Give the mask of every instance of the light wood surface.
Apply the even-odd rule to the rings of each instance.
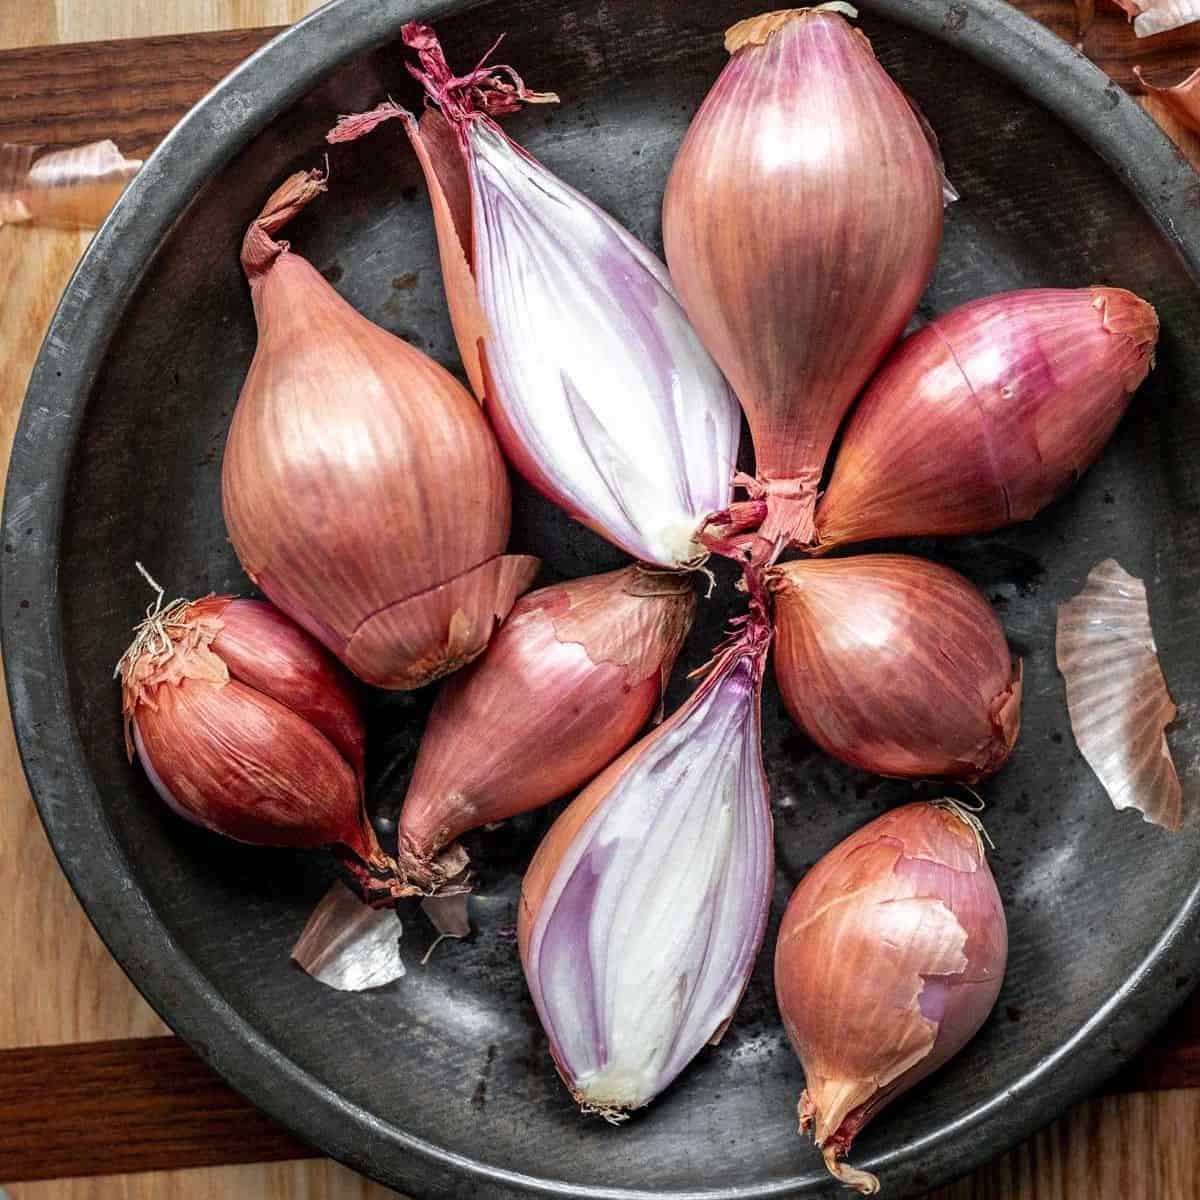
[[[6,703],[0,696],[0,891],[5,901],[0,933],[0,1048],[155,1035],[165,1029],[110,958],[73,898],[44,838],[26,788],[9,727]],[[937,1195],[939,1200],[1186,1200],[1200,1195],[1200,1091],[1109,1096],[1088,1102],[1005,1158]],[[0,0],[0,48],[166,33],[261,26],[294,20],[316,6],[313,0]],[[331,1163],[314,1161],[17,1184],[6,1189],[12,1200],[378,1200],[392,1194]],[[0,229],[0,468],[4,466],[30,367],[45,327],[86,240],[85,235],[12,227]]]

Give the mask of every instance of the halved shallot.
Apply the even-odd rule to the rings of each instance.
[[[417,688],[467,663],[484,649],[495,626],[536,574],[537,559],[504,553],[510,522],[510,487],[498,447],[475,401],[449,373],[425,355],[358,314],[308,262],[272,236],[326,187],[316,171],[293,175],[275,192],[247,231],[241,252],[260,332],[258,346],[240,396],[226,446],[222,479],[224,517],[243,568],[269,598],[337,655],[359,677],[382,688]]]
[[[760,702],[762,677],[770,632],[761,604],[757,602],[737,635],[719,653],[700,686],[670,718],[606,769],[563,813],[540,846],[524,879],[517,933],[526,977],[561,1077],[583,1109],[613,1120],[652,1101],[727,1024],[737,1008],[764,935],[774,873],[768,788],[761,760]]]
[[[545,587],[520,599],[482,657],[446,683],[430,715],[399,821],[399,863],[409,883],[428,891],[462,872],[467,857],[454,840],[467,831],[545,805],[588,782],[634,739],[660,704],[665,684],[695,612],[695,594],[688,579],[677,574],[632,567]]]
[[[757,479],[751,489],[765,493],[769,512],[760,534],[773,551],[792,541],[809,543],[819,480],[833,438],[848,408],[911,316],[933,269],[942,230],[942,170],[921,118],[875,57],[869,41],[841,15],[856,15],[849,5],[837,2],[759,15],[732,26],[724,39],[731,58],[696,114],[672,168],[663,205],[663,233],[672,277],[689,316],[743,404],[755,443]]]
[[[710,515],[728,508],[741,425],[737,405],[717,368],[688,322],[663,265],[621,225],[508,138],[493,118],[531,101],[556,98],[531,92],[510,67],[480,67],[460,77],[451,73],[432,28],[411,23],[403,28],[404,41],[418,52],[421,68],[409,67],[438,107],[417,118],[390,102],[369,113],[343,118],[329,140],[353,140],[391,118],[400,118],[424,172],[432,200],[449,308],[466,371],[512,464],[538,489],[592,529],[643,562],[665,567],[692,566],[706,554],[700,535]]]

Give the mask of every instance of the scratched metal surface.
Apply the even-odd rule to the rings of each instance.
[[[247,589],[221,525],[218,487],[222,444],[255,336],[236,251],[243,230],[276,180],[324,155],[321,135],[336,114],[366,107],[385,94],[416,102],[396,49],[378,48],[408,15],[437,16],[452,59],[470,63],[505,29],[505,58],[564,102],[511,120],[512,134],[659,250],[661,186],[689,117],[723,62],[719,31],[754,5],[700,0],[681,18],[670,0],[461,4],[344,0],[292,31],[213,95],[153,159],[96,242],[64,300],[35,373],[14,454],[5,518],[3,629],[13,707],[27,767],[53,843],[95,923],[150,1001],[233,1083],[321,1148],[398,1187],[423,1195],[834,1195],[814,1152],[795,1137],[793,1111],[803,1077],[781,1034],[770,983],[770,951],[781,906],[803,870],[837,841],[912,789],[845,768],[818,754],[787,721],[771,684],[765,699],[765,751],[777,819],[778,873],[768,945],[734,1025],[651,1109],[618,1130],[579,1118],[555,1075],[521,977],[512,932],[521,869],[554,812],[535,814],[467,840],[480,874],[472,907],[478,933],[416,967],[430,935],[416,911],[406,914],[407,977],[368,996],[334,994],[290,967],[286,953],[329,877],[319,860],[228,845],[173,819],[122,755],[112,666],[147,598],[131,562],[142,558],[175,594]],[[1196,619],[1200,355],[1191,343],[1200,308],[1192,262],[1198,228],[1189,178],[1162,138],[1123,96],[1003,5],[877,0],[862,20],[883,62],[927,110],[963,199],[949,211],[940,264],[916,320],[989,292],[1021,286],[1119,283],[1151,298],[1164,320],[1158,366],[1102,460],[1068,496],[1029,525],[979,538],[907,546],[961,569],[989,593],[1025,666],[1024,732],[1012,761],[986,788],[996,872],[1012,924],[1010,973],[994,1017],[960,1059],[898,1104],[860,1139],[855,1161],[879,1171],[890,1196],[913,1195],[966,1169],[1043,1123],[1128,1057],[1194,979],[1199,958],[1193,889],[1200,867],[1197,820],[1174,838],[1112,809],[1072,744],[1052,647],[1055,609],[1107,555],[1147,580],[1165,671],[1185,718],[1172,740],[1188,793],[1195,792]],[[457,370],[424,188],[401,132],[331,151],[332,189],[288,231],[291,240],[359,310]],[[369,696],[371,803],[385,837],[400,802],[431,693]],[[544,557],[543,582],[616,566],[620,555],[525,489],[517,488],[513,546]],[[735,606],[727,575],[700,617],[670,691],[676,704]],[[1074,130],[971,56],[1014,74],[1025,72]]]

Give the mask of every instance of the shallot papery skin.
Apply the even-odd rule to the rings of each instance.
[[[530,92],[508,67],[482,67],[461,78],[451,75],[434,32],[428,26],[406,25],[402,36],[420,55],[421,69],[410,68],[438,107],[419,120],[393,104],[343,121],[330,139],[351,140],[391,117],[401,117],[430,188],[451,318],[466,369],[511,463],[530,483],[580,521],[639,560],[664,567],[689,566],[706,553],[699,536],[710,515],[728,508],[741,428],[736,400],[684,314],[664,266],[620,224],[509,139],[491,116],[545,96]]]
[[[1171,86],[1157,85],[1146,79],[1140,66],[1134,66],[1133,71],[1147,94],[1157,97],[1174,117],[1191,131],[1200,133],[1200,68],[1191,72],[1185,79]],[[1152,113],[1157,119],[1159,115]]]
[[[719,655],[704,681],[676,713],[604,771],[559,818],[536,852],[523,884],[517,935],[528,985],[561,1077],[581,1107],[613,1120],[648,1103],[668,1086],[706,1044],[719,1037],[738,1006],[763,938],[774,874],[772,822],[760,747],[761,683],[769,631],[761,614]]]
[[[476,402],[450,374],[424,354],[359,315],[308,262],[272,236],[325,187],[319,172],[294,174],[277,190],[246,234],[242,254],[258,327],[257,349],[239,399],[226,446],[222,479],[224,513],[231,540],[246,572],[275,604],[321,641],[359,677],[380,687],[410,690],[456,669],[483,651],[496,625],[536,574],[537,559],[503,553],[510,530],[510,489],[501,453]]]
[[[121,193],[142,165],[141,160],[125,158],[111,139],[47,152],[42,147],[0,142],[0,226],[26,222],[58,228],[79,229],[95,228],[101,223]]]
[[[817,537],[822,548],[883,537],[980,533],[1030,518],[1061,494],[1096,460],[1151,366],[1159,327],[1154,308],[1130,292],[1116,287],[1020,290],[974,301],[941,316],[905,340],[889,358],[858,403],[844,433],[830,481],[817,512]]]
[[[1137,37],[1141,38],[1163,33],[1200,21],[1200,2],[1196,0],[1114,0],[1128,16]]]
[[[775,953],[776,995],[787,1035],[804,1069],[806,1087],[798,1106],[801,1132],[810,1128],[833,1176],[866,1195],[878,1192],[878,1179],[841,1161],[859,1131],[891,1101],[952,1058],[979,1029],[993,1007],[1003,979],[1007,956],[1007,926],[999,894],[986,859],[977,821],[950,802],[913,803],[889,812],[857,831],[822,858],[795,889],[783,917]]]
[[[825,460],[843,416],[910,317],[933,270],[942,230],[942,171],[918,115],[875,58],[868,40],[839,14],[850,6],[835,4],[765,14],[733,25],[725,37],[731,58],[694,117],[671,171],[662,208],[664,239],[672,278],[687,313],[742,403],[754,439],[758,489],[764,490],[770,511],[759,533],[771,545],[811,541],[813,510]]]
[[[1070,723],[1077,745],[1117,809],[1136,808],[1146,820],[1174,832],[1182,826],[1184,813],[1182,788],[1164,732],[1177,716],[1157,655],[1144,582],[1126,572],[1114,559],[1107,559],[1092,569],[1081,593],[1059,606],[1056,633],[1056,660],[1065,682]]]
[[[585,784],[627,747],[660,705],[664,686],[695,613],[695,595],[687,577],[631,567],[543,588],[520,599],[482,657],[447,682],[431,712],[400,818],[398,861],[408,881],[425,890],[461,872],[466,856],[453,840],[467,831],[542,806]]]
[[[331,846],[340,850],[347,870],[365,893],[399,894],[395,866],[379,846],[363,808],[363,726],[352,684],[340,666],[321,646],[268,603],[212,595],[193,602],[179,601],[147,617],[119,666],[128,753],[136,754],[158,794],[177,814],[205,828],[243,842],[266,846],[309,847]]]
[[[776,678],[788,713],[812,740],[826,752],[854,766],[888,776],[975,779],[996,771],[1008,758],[1020,729],[1021,667],[1012,659],[1002,628],[985,597],[969,581],[948,568],[911,556],[883,553],[840,559],[796,560],[771,569],[768,585],[774,596]]]

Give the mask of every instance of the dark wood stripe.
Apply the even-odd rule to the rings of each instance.
[[[128,156],[145,157],[194,102],[279,30],[264,28],[0,51],[0,141],[67,145],[111,136]],[[1200,64],[1200,24],[1148,39],[1137,39],[1122,12],[1109,0],[1096,0],[1096,15],[1081,48],[1123,86],[1140,90],[1131,68],[1140,63],[1155,82],[1172,80]],[[1075,0],[1014,0],[1015,4],[1070,42],[1078,42]]]
[[[180,1040],[168,1037],[0,1050],[0,1180],[8,1182],[315,1157],[316,1151],[289,1134],[227,1086]],[[1197,993],[1167,1030],[1109,1088],[1114,1091],[1200,1087],[1200,997]]]
[[[0,1050],[0,1180],[5,1182],[283,1160],[317,1156],[315,1150],[293,1137],[220,1080],[181,1040],[164,1037]]]
[[[237,65],[279,31],[274,28],[168,36],[0,51],[0,143],[70,145],[111,137],[127,156],[145,158],[186,111]]]

